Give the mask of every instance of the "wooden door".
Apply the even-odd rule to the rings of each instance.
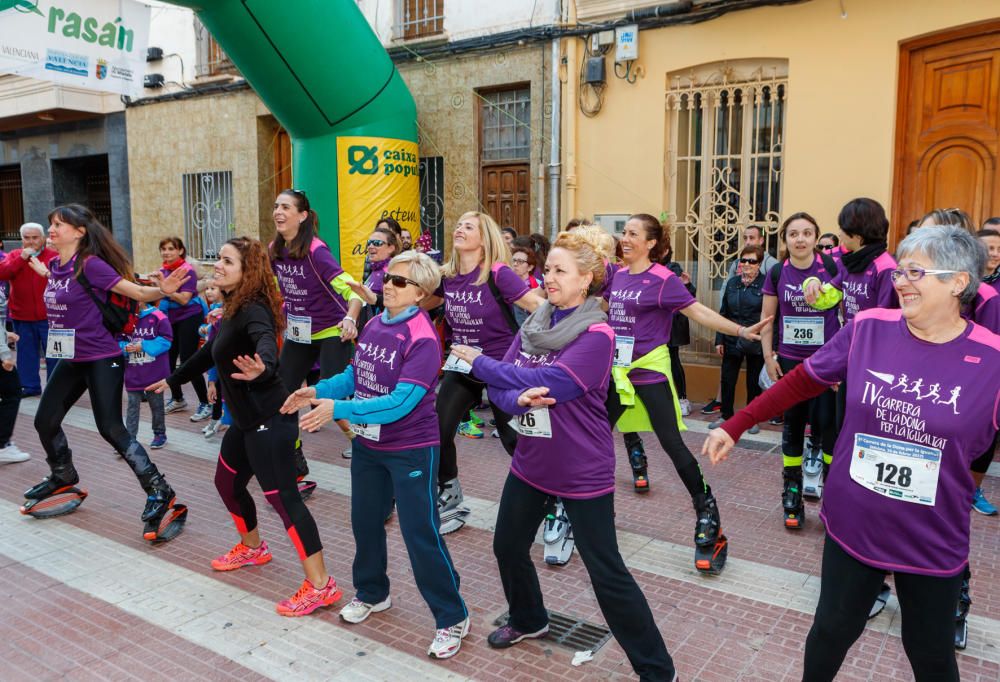
[[[496,219],[501,227],[509,226],[515,228],[519,234],[529,234],[531,225],[530,220],[530,165],[526,163],[492,165],[482,166],[482,202],[486,212]]]
[[[895,242],[904,235],[908,223],[934,208],[960,208],[968,212],[977,226],[985,219],[1000,212],[1000,176],[997,165],[1000,154],[1000,21],[991,21],[918,38],[901,44],[900,85],[898,102],[891,242]]]

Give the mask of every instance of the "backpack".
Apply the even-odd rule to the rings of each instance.
[[[510,306],[504,299],[496,284],[492,270],[489,274],[487,282],[489,289],[512,333],[516,335],[520,327],[515,319],[514,314]]]
[[[139,318],[140,305],[137,301],[112,291],[107,292],[106,300],[102,301],[95,293],[82,268],[76,279],[101,312],[103,325],[114,337],[123,334],[127,335],[133,333]]]

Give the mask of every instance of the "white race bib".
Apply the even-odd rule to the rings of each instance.
[[[290,341],[298,343],[311,344],[311,317],[307,316],[303,316],[287,315],[287,321],[286,338]]]
[[[380,434],[381,424],[350,423],[350,430],[356,435],[372,441],[380,441]]]
[[[851,456],[850,475],[855,482],[881,495],[901,501],[931,506],[935,504],[936,492],[941,462],[941,451],[931,447],[860,433],[855,435]]]
[[[552,438],[551,423],[548,407],[542,406],[533,409],[523,414],[515,416],[510,422],[511,427],[521,435],[527,437]]]
[[[824,317],[808,316],[800,317],[783,317],[783,343],[787,345],[814,346],[825,344],[825,321]]]
[[[449,353],[443,368],[444,371],[451,371],[466,374],[471,373],[471,364],[459,358],[453,353]],[[477,350],[482,350],[481,348],[473,346]]]
[[[50,329],[48,333],[46,353],[46,357],[60,359],[68,359],[72,360],[75,356],[75,329]]]
[[[629,367],[632,363],[634,347],[634,337],[626,336],[621,336],[615,335],[615,348],[614,352],[613,365],[617,367]]]
[[[129,365],[142,365],[151,363],[156,359],[152,356],[151,356],[140,349],[140,350],[132,352],[128,354],[128,361]]]

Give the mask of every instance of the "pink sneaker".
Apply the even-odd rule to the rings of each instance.
[[[320,607],[329,606],[341,599],[342,593],[332,575],[324,588],[316,589],[308,579],[304,580],[298,591],[291,597],[278,603],[276,607],[277,614],[294,617],[308,615]]]
[[[240,542],[227,553],[212,560],[211,565],[214,570],[221,571],[230,571],[249,566],[263,565],[271,561],[273,557],[266,543],[262,541],[261,545],[256,548],[251,548]]]

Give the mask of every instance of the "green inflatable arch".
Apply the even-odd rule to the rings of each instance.
[[[292,138],[294,180],[296,187],[307,192],[321,219],[321,234],[348,270],[357,276],[364,240],[380,216],[391,215],[414,234],[419,234],[419,182],[417,176],[415,103],[401,76],[353,0],[167,0],[193,10]]]

